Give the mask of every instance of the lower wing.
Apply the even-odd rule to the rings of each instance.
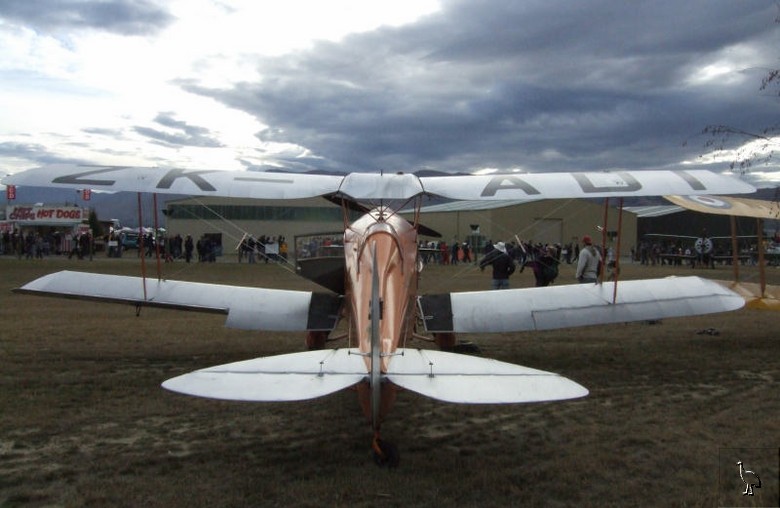
[[[226,327],[251,330],[287,331],[330,330],[336,326],[341,298],[335,295],[322,293],[246,287],[190,282],[147,279],[136,277],[67,271],[61,271],[37,279],[14,291],[23,293],[130,304],[140,306],[151,306],[227,314]]]
[[[693,276],[646,280],[624,281],[618,284],[616,299],[613,304],[614,282],[493,291],[467,292],[419,296],[420,310],[426,330],[430,332],[503,332],[551,329],[688,316],[736,310],[744,306],[744,299],[732,291],[713,281]]]
[[[780,311],[780,286],[772,285],[766,285],[762,288],[761,284],[757,283],[722,281],[719,280],[718,283],[743,297],[748,308],[766,310]]]

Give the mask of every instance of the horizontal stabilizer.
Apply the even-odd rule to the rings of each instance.
[[[490,359],[432,350],[407,349],[399,350],[389,363],[387,378],[398,386],[441,401],[472,404],[537,402],[569,399],[583,397],[588,394],[588,390],[575,382],[557,374]]]
[[[690,276],[659,279],[624,281],[618,283],[616,299],[613,304],[614,282],[503,290],[453,293],[446,295],[427,295],[419,297],[426,330],[430,332],[446,331],[467,333],[541,330],[688,316],[736,310],[744,306],[744,301],[739,295],[711,280]]]
[[[148,279],[137,277],[66,271],[62,271],[41,277],[14,291],[23,293],[149,306],[227,314],[226,326],[239,329],[281,331],[332,330],[335,326],[341,301],[339,297],[322,293],[234,286],[191,282]]]
[[[184,394],[215,399],[264,402],[305,400],[327,395],[351,386],[366,378],[366,362],[356,349],[338,349],[301,352],[253,359],[202,369],[167,380],[161,385],[166,389]]]

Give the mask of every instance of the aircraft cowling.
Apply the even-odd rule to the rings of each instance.
[[[347,292],[346,296],[351,313],[352,330],[361,352],[369,354],[371,346],[371,306],[373,263],[373,252],[376,251],[377,266],[382,270],[379,274],[379,294],[382,309],[379,329],[382,358],[382,372],[386,371],[389,356],[413,331],[415,306],[414,297],[417,292],[418,275],[417,266],[417,232],[407,221],[395,215],[386,216],[382,209],[375,209],[352,224],[345,232],[344,241],[347,272]]]

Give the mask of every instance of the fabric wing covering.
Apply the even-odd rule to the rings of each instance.
[[[565,285],[552,287],[454,293],[419,297],[426,329],[430,332],[497,333],[516,331],[540,330],[657,319],[730,311],[744,307],[744,299],[732,291],[713,281],[693,276],[618,282],[616,303],[612,303],[614,283]]]
[[[136,277],[63,271],[41,277],[15,290],[16,292],[38,294],[121,303],[227,314],[226,327],[249,330],[284,331],[328,330],[335,326],[340,300],[338,296],[310,292],[246,287],[190,282],[147,279]]]

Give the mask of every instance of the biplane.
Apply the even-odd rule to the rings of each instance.
[[[324,291],[291,291],[63,271],[47,275],[18,288],[17,292],[227,314],[225,326],[251,330],[304,332],[309,350],[210,367],[169,379],[161,385],[168,390],[202,397],[242,401],[290,401],[310,399],[353,387],[373,434],[372,448],[377,464],[398,464],[397,448],[380,437],[380,429],[400,390],[408,390],[445,402],[477,404],[521,403],[572,399],[588,395],[588,389],[558,374],[453,351],[458,333],[495,333],[550,329],[685,316],[736,310],[745,304],[741,297],[719,284],[697,277],[626,281],[592,284],[441,294],[419,294],[417,277],[423,267],[418,254],[421,203],[428,195],[457,200],[593,198],[658,195],[732,194],[753,192],[755,188],[737,179],[707,171],[635,171],[435,176],[424,177],[405,173],[326,175],[126,167],[66,165],[33,169],[6,177],[2,183],[10,185],[268,199],[322,196],[344,207],[343,259],[322,277]],[[341,320],[348,324],[341,348],[327,347],[329,336]],[[414,210],[413,219],[405,219],[396,212],[404,207]],[[360,210],[363,216],[349,223],[347,210]]]
[[[777,265],[780,253],[776,242],[766,242],[763,235],[764,221],[780,219],[780,206],[777,201],[769,201],[723,196],[690,195],[688,196],[664,196],[667,200],[679,206],[696,212],[729,216],[731,220],[731,255],[720,257],[731,263],[733,270],[733,282],[719,281],[723,285],[743,296],[748,307],[757,309],[780,310],[780,288],[766,284],[766,266],[770,263]],[[756,236],[749,236],[756,242],[755,260],[752,254],[748,258],[755,261],[759,270],[759,281],[756,283],[740,281],[739,272],[740,260],[744,258],[738,252],[737,239],[742,237],[736,234],[736,217],[747,217],[756,219]]]

